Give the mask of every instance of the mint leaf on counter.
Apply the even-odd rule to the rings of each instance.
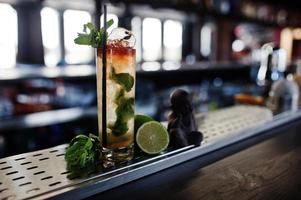
[[[67,169],[71,172],[68,176],[69,178],[77,176],[87,176],[87,175],[96,171],[100,168],[101,164],[101,159],[100,161],[101,153],[101,148],[100,143],[97,136],[90,134],[89,137],[85,135],[79,135],[72,139],[68,148],[65,155],[65,159],[67,163]]]
[[[74,42],[79,45],[89,45],[95,48],[100,48],[102,44],[102,40],[104,32],[104,29],[102,28],[101,27],[98,31],[97,29],[92,23],[88,23],[84,25],[83,32],[85,33],[78,33],[77,39],[76,37],[74,40]],[[113,25],[114,22],[113,19],[110,19],[107,23],[107,28],[108,28]]]

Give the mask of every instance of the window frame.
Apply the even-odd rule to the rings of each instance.
[[[141,52],[141,61],[136,63],[141,64],[148,61],[145,60],[143,54],[143,20],[146,18],[155,18],[160,20],[161,24],[161,51],[162,53],[161,58],[151,62],[158,62],[162,67],[162,64],[169,60],[165,60],[164,55],[165,50],[164,39],[164,25],[165,21],[170,20],[176,21],[181,23],[182,27],[182,38],[181,53],[181,57],[180,62],[184,61],[183,60],[183,45],[184,29],[184,25],[186,17],[186,16],[179,12],[173,11],[166,9],[153,10],[151,9],[142,12],[140,8],[138,7],[133,6],[132,9],[132,16],[131,20],[135,17],[139,17],[141,20],[141,24],[140,31],[141,35],[139,36],[141,40],[140,52]],[[131,25],[131,31],[132,29],[132,23]]]

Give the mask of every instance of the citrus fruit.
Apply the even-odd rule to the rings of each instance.
[[[142,151],[148,154],[157,154],[163,151],[168,147],[169,141],[169,135],[165,127],[160,123],[156,121],[150,121],[145,123],[139,128],[137,132],[136,139],[137,144]]]

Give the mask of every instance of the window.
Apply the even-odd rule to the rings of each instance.
[[[0,68],[9,68],[14,67],[16,63],[17,44],[18,38],[17,40],[18,35],[17,24],[17,14],[15,10],[8,4],[0,3],[0,25],[1,29],[0,34]]]
[[[153,71],[160,70],[162,66],[163,70],[174,70],[180,67],[179,63],[182,58],[182,41],[183,27],[181,22],[179,21],[168,19],[164,21],[160,19],[148,17],[144,18],[136,16],[131,21],[131,25],[132,31],[136,38],[136,42],[135,46],[136,48],[137,62],[141,62],[141,69],[147,71]],[[161,63],[162,60],[166,62]]]
[[[161,48],[162,39],[161,36],[161,22],[159,19],[153,18],[145,18],[143,21],[142,33],[143,37],[142,36],[143,42],[142,44],[143,48],[143,57],[145,61],[155,61],[161,59],[161,53],[162,55]]]
[[[93,58],[94,53],[92,48],[88,46],[74,44],[74,40],[77,36],[77,33],[83,31],[83,25],[91,21],[91,17],[89,13],[85,11],[73,10],[66,10],[63,15],[64,21],[64,35],[65,55],[65,59],[68,64],[74,64],[85,63],[90,62]]]
[[[107,21],[110,21],[108,20],[113,19],[114,23],[113,24],[110,28],[107,29],[107,32],[110,33],[113,29],[118,27],[118,20],[119,22],[118,17],[117,15],[108,13],[107,16]],[[102,14],[100,19],[101,27],[103,26],[103,16]]]
[[[142,26],[142,22],[140,17],[134,17],[131,21],[131,23],[132,31],[135,37],[136,41],[135,45],[136,51],[136,58],[137,62],[141,62],[142,58],[141,51],[142,53],[142,43],[141,39],[142,34],[141,30]]]
[[[60,40],[59,19],[59,12],[51,8],[46,7],[42,9],[41,14],[42,37],[43,41],[44,51],[44,58],[46,66],[56,66],[59,62],[61,58]]]
[[[172,20],[166,20],[164,23],[164,59],[170,61],[180,61],[182,56],[181,57],[182,51],[182,25],[180,22]]]

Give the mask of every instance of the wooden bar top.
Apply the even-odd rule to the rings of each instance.
[[[158,200],[175,199],[196,200],[200,199],[213,200],[225,199],[230,200],[239,200],[260,199],[264,200],[271,199],[301,199],[301,134],[299,134],[301,126],[300,122],[293,123],[295,124],[283,126],[274,130],[273,134],[267,133],[266,137],[260,142],[256,141],[252,138],[248,140],[249,148],[239,150],[241,144],[235,144],[237,153],[228,152],[229,156],[215,162],[215,160],[206,160],[204,156],[171,168],[158,173],[105,192],[105,193],[89,198],[92,199],[149,199]],[[213,153],[217,159],[225,150],[222,149]]]

